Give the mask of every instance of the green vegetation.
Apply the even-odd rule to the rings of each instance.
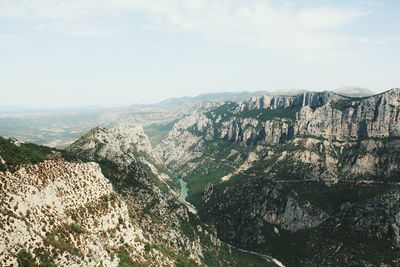
[[[238,106],[239,105],[235,102],[229,101],[222,105],[221,105],[214,109],[210,111],[205,113],[205,114],[208,118],[212,118],[214,119],[220,116],[225,120],[227,120],[232,116],[234,111]]]
[[[348,109],[351,108],[352,108],[356,109],[360,104],[360,103],[359,99],[354,99],[350,98],[348,99],[344,99],[332,102],[330,104],[333,109],[335,109],[339,110],[343,112]]]
[[[47,243],[48,243],[54,247],[61,252],[65,251],[76,255],[81,255],[81,254],[80,250],[76,247],[74,245],[71,241],[70,238],[70,231],[75,231],[68,226],[70,225],[66,225],[61,227],[60,227],[52,232],[47,234],[45,239],[43,240]]]
[[[53,256],[49,254],[49,253],[46,249],[42,247],[37,247],[39,248],[35,248],[34,251],[33,251],[36,256],[36,258],[40,263],[39,262],[39,267],[56,267],[56,265],[54,262]]]
[[[164,139],[168,136],[169,131],[172,130],[173,127],[178,120],[178,119],[166,123],[162,123],[158,124],[158,123],[151,124],[145,127],[144,126],[144,131],[148,136],[152,145],[154,146],[158,144]]]
[[[264,121],[272,120],[278,118],[284,118],[292,120],[295,120],[297,112],[299,112],[301,107],[299,106],[293,106],[291,107],[286,108],[270,109],[271,108],[265,109],[258,109],[246,110],[239,114],[238,115],[239,117],[246,118],[254,118],[259,120]]]
[[[69,228],[72,232],[77,233],[79,234],[83,232],[83,230],[81,226],[75,223],[71,223],[70,225],[69,223]]]
[[[400,188],[396,185],[384,184],[357,184],[353,182],[348,183],[344,182],[338,183],[334,185],[328,186],[322,182],[316,181],[305,181],[301,183],[290,183],[286,184],[286,187],[296,192],[302,199],[310,201],[314,206],[318,207],[331,214],[340,210],[341,206],[346,203],[354,203],[370,199],[383,194],[392,190],[397,190]]]
[[[17,254],[17,262],[19,267],[35,267],[37,266],[35,261],[31,253],[28,251],[24,249],[21,249]]]
[[[193,267],[200,266],[193,261],[194,260],[189,259],[186,257],[174,252],[170,250],[164,246],[160,245],[151,245],[153,246],[151,247],[160,252],[169,258],[175,261],[176,266],[183,267]]]
[[[218,142],[206,143],[205,150],[205,157],[195,159],[189,163],[196,161],[198,163],[198,167],[190,172],[183,178],[187,183],[189,189],[188,194],[187,201],[198,207],[201,203],[201,199],[204,188],[208,183],[220,183],[222,177],[230,173],[236,169],[240,163],[229,160],[229,155],[232,150],[237,150],[242,152],[243,159],[245,158],[247,153],[255,147],[249,147],[242,143],[226,142],[219,140]],[[184,165],[180,171],[184,171],[186,167],[191,165]]]
[[[129,254],[125,247],[121,247],[118,252],[119,263],[118,266],[121,267],[135,267],[140,265],[135,264]]]
[[[52,153],[52,149],[48,147],[33,144],[25,143],[21,143],[19,146],[15,144],[9,139],[5,139],[0,136],[0,156],[5,160],[6,164],[0,164],[0,171],[9,170],[15,170],[22,164],[26,164],[30,163],[35,164],[50,158],[50,156]]]

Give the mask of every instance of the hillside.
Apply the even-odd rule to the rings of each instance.
[[[348,97],[331,92],[306,92],[291,96],[266,95],[253,97],[243,102],[228,102],[206,112],[193,112],[177,122],[164,140],[154,148],[156,153],[172,171],[188,182],[188,201],[198,207],[201,219],[217,228],[218,236],[224,241],[240,247],[270,254],[289,266],[317,266],[324,259],[324,266],[353,265],[368,265],[375,266],[379,263],[395,265],[399,256],[398,237],[400,222],[396,218],[399,211],[397,206],[387,205],[397,198],[400,178],[400,89],[393,89],[383,93],[367,97]],[[330,232],[335,232],[335,238],[330,238],[327,246],[321,245]],[[336,257],[328,257],[322,249],[336,252]],[[379,223],[374,223],[376,216],[383,216]],[[358,250],[367,251],[362,255],[357,255]]]
[[[0,226],[0,265],[5,266],[177,266],[221,265],[242,266],[248,262],[256,266],[275,266],[271,258],[240,251],[223,244],[215,235],[215,231],[199,221],[198,217],[190,213],[187,208],[178,201],[174,192],[156,174],[148,174],[149,162],[141,162],[142,158],[135,152],[145,150],[140,136],[140,128],[117,127],[110,130],[96,128],[79,140],[67,152],[30,144],[23,144],[15,140],[1,139],[0,148],[1,161],[3,170],[0,174],[1,201]]]
[[[3,266],[30,263],[38,265],[135,266],[319,266],[394,266],[400,265],[400,193],[400,89],[393,89],[380,94],[366,97],[349,97],[331,92],[303,92],[292,95],[269,95],[255,96],[239,102],[208,102],[193,106],[183,113],[161,122],[147,123],[145,127],[122,121],[109,128],[95,127],[64,150],[0,138],[1,215],[0,261]]]

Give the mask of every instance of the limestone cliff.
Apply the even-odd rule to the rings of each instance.
[[[42,263],[51,263],[60,266],[100,266],[117,266],[123,259],[117,256],[126,253],[135,262],[145,262],[150,265],[170,265],[173,261],[154,251],[145,250],[145,246],[150,242],[143,235],[143,231],[136,221],[130,219],[127,204],[114,191],[110,182],[104,177],[98,164],[94,163],[70,163],[59,160],[49,160],[35,165],[26,165],[15,172],[0,173],[1,203],[0,224],[1,243],[0,250],[0,262],[2,266],[17,265],[17,260],[23,260],[21,250],[33,255]]]
[[[400,89],[393,89],[380,94],[366,97],[348,97],[331,92],[305,92],[295,95],[277,95],[253,97],[241,103],[228,102],[207,111],[194,113],[176,123],[168,135],[155,149],[168,166],[187,181],[189,192],[188,200],[198,208],[200,217],[209,224],[215,226],[219,237],[224,241],[239,247],[263,253],[269,253],[289,266],[322,266],[356,266],[397,266],[399,262],[399,205],[389,203],[397,198],[400,178]],[[357,251],[367,251],[360,256]]]
[[[387,156],[380,154],[371,154],[369,149],[358,149],[358,147],[378,148],[388,143],[382,139],[400,138],[400,89],[393,89],[374,96],[358,98],[345,97],[331,92],[306,92],[291,96],[264,96],[254,97],[241,103],[229,102],[207,112],[200,113],[195,112],[176,123],[166,139],[154,149],[159,156],[164,159],[167,165],[172,168],[182,170],[184,176],[196,167],[196,162],[204,156],[210,143],[217,143],[221,141],[248,145],[246,150],[262,150],[265,155],[257,153],[259,160],[272,158],[277,146],[283,146],[290,143],[299,144],[306,151],[280,155],[279,161],[289,157],[304,163],[326,162],[321,168],[327,168],[328,175],[322,175],[327,182],[339,180],[343,175],[340,170],[345,164],[347,169],[351,169],[350,173],[369,174],[376,173],[377,166],[386,160]],[[357,163],[350,162],[342,163],[343,150],[366,151],[352,159]],[[309,142],[319,143],[318,140],[326,140],[319,149]],[[387,170],[387,174],[391,171],[398,171],[399,167],[395,164]],[[399,158],[393,153],[394,158],[390,157],[389,162],[395,162]],[[239,165],[243,164],[244,158],[235,162]],[[396,149],[397,141],[391,141]],[[366,164],[360,169],[362,160]]]

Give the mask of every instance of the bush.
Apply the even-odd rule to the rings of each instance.
[[[23,267],[32,267],[36,266],[35,261],[31,253],[28,251],[24,249],[21,249],[17,254],[17,260],[18,266]]]
[[[0,136],[0,154],[7,164],[0,164],[0,171],[11,170],[15,170],[22,164],[30,163],[35,164],[50,158],[50,156],[52,153],[52,149],[48,147],[32,144],[26,143],[22,143],[18,146],[13,143],[10,139],[5,139]]]
[[[119,267],[128,267],[135,266],[133,261],[128,252],[124,247],[121,247],[118,253],[119,261]]]
[[[74,232],[79,234],[83,232],[82,227],[79,225],[75,223],[71,223],[69,226],[70,230]]]
[[[148,252],[151,250],[151,245],[147,243],[146,243],[144,247],[144,249],[147,253]]]

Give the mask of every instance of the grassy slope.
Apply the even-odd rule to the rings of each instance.
[[[43,146],[27,143],[21,143],[19,146],[15,144],[9,139],[5,139],[0,136],[0,155],[6,163],[4,164],[0,164],[0,171],[9,170],[14,170],[18,168],[22,164],[32,163],[35,164],[50,158],[53,150],[51,148]]]

